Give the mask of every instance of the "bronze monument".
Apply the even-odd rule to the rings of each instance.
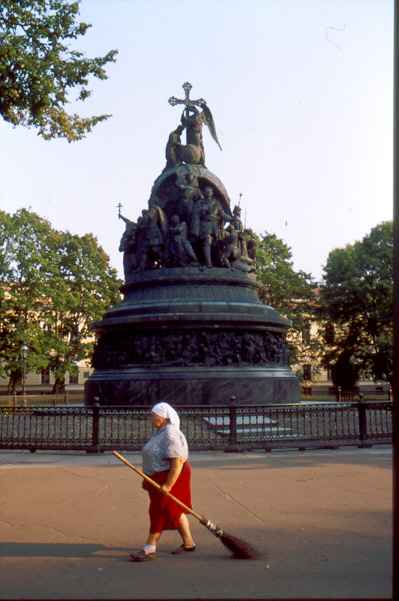
[[[288,367],[285,337],[289,323],[272,308],[261,303],[256,293],[255,260],[255,243],[243,226],[240,207],[231,208],[229,196],[222,182],[206,167],[202,126],[207,125],[213,139],[220,147],[212,114],[204,99],[190,99],[191,84],[184,83],[185,99],[169,98],[171,106],[184,105],[180,123],[169,136],[166,147],[166,166],[153,185],[147,207],[135,222],[119,213],[126,226],[118,249],[123,253],[125,283],[122,289],[124,301],[108,310],[103,319],[93,325],[97,338],[93,359],[94,372],[86,383],[86,404],[151,404],[163,398],[176,404],[225,404],[233,395],[239,404],[256,404],[297,401],[299,396],[297,379]],[[186,144],[182,143],[182,132],[186,132]]]

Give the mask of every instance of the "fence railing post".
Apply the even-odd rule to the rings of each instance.
[[[238,451],[237,438],[237,408],[235,405],[236,400],[235,397],[231,397],[231,403],[229,407],[229,442],[228,447],[224,450],[228,452],[233,452]]]
[[[361,448],[371,447],[372,445],[366,442],[368,437],[367,425],[367,421],[366,404],[360,400],[357,404],[358,413],[359,429],[359,435],[360,443],[358,446]]]
[[[99,453],[99,417],[100,407],[99,403],[94,403],[92,409],[92,443],[91,447],[87,449],[87,453]]]

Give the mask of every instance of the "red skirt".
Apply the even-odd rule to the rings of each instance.
[[[188,513],[171,499],[162,493],[158,491],[147,482],[143,480],[143,488],[148,491],[150,499],[149,513],[150,517],[150,531],[151,533],[177,529],[179,520],[182,513]],[[189,507],[192,508],[191,501],[191,465],[186,461],[176,482],[170,491],[173,495]],[[169,470],[153,473],[151,477],[154,481],[161,485],[166,482]]]

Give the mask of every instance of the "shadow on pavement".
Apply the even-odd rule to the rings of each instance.
[[[68,558],[89,557],[94,556],[101,551],[106,553],[101,553],[101,558],[116,558],[121,552],[128,554],[132,550],[125,547],[109,547],[99,544],[82,544],[78,543],[74,544],[56,543],[26,543],[4,542],[0,544],[0,557],[61,557]],[[116,556],[114,553],[115,551],[119,552]]]
[[[119,561],[129,561],[129,554],[136,549],[133,547],[117,547],[113,546],[109,547],[98,544],[90,544],[40,543],[25,543],[5,542],[0,544],[0,557],[17,558],[38,558],[43,557],[50,558],[90,558],[113,559]],[[237,560],[233,558],[228,550],[221,546],[220,553],[202,552],[197,553],[190,558],[203,561],[210,561]],[[168,559],[173,563],[173,559],[177,559],[170,552],[172,548],[169,550],[165,549],[158,552],[158,558]],[[248,561],[255,561],[260,560],[265,562],[267,554],[264,552],[255,558]],[[183,559],[178,557],[180,563]]]

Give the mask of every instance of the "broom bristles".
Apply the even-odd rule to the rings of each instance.
[[[229,549],[232,553],[234,559],[256,559],[260,557],[260,553],[253,547],[245,541],[239,538],[229,534],[224,531],[219,537],[224,546]]]
[[[207,519],[206,517],[202,516],[200,522],[213,534],[220,539],[224,546],[231,551],[234,559],[258,559],[261,555],[257,550],[245,541],[239,538],[225,532],[221,527]]]

